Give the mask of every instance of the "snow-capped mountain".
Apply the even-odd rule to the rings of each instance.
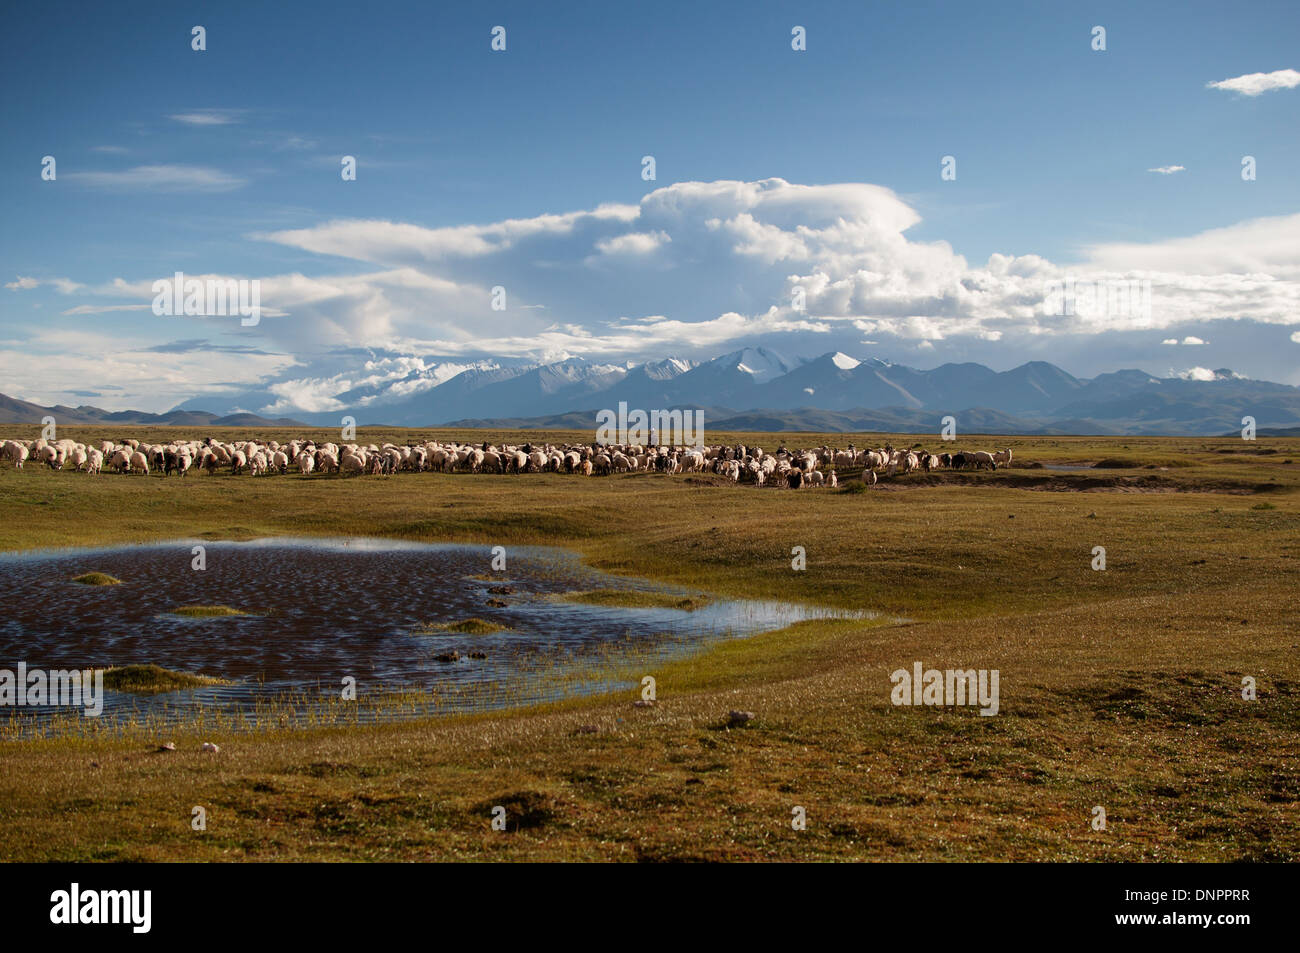
[[[676,357],[641,363],[599,363],[576,357],[553,361],[423,359],[367,353],[355,372],[336,368],[333,373],[269,383],[265,390],[237,394],[220,401],[208,396],[186,401],[171,413],[210,411],[219,416],[238,410],[334,427],[345,414],[363,424],[427,427],[463,420],[523,420],[618,408],[619,401],[641,409],[707,408],[713,418],[760,410],[772,421],[787,412],[891,411],[899,421],[977,412],[981,420],[1021,420],[1025,427],[1045,427],[1056,419],[1081,432],[1220,433],[1233,429],[1247,413],[1262,427],[1291,427],[1300,424],[1300,388],[1246,379],[1228,369],[1202,370],[1161,377],[1130,368],[1082,380],[1049,363],[1036,360],[1000,373],[977,363],[948,364],[925,370],[834,350],[814,358],[788,357],[765,347],[747,347],[701,363]]]

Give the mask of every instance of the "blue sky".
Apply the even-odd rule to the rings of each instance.
[[[0,36],[0,164],[0,391],[29,399],[160,410],[209,394],[213,410],[271,391],[280,411],[323,408],[342,385],[492,357],[539,360],[571,355],[615,363],[670,355],[705,357],[757,342],[797,355],[837,350],[922,366],[976,359],[1000,369],[1043,358],[1082,376],[1133,365],[1158,373],[1227,366],[1247,375],[1300,383],[1300,121],[1300,89],[1277,71],[1300,69],[1300,6],[1294,3],[457,4],[327,3],[32,4],[7,10]],[[1032,297],[1065,274],[1154,281],[1152,320],[1035,321]],[[267,316],[254,328],[225,317],[158,317],[147,309],[151,281],[178,272],[260,279]],[[1264,91],[1208,88],[1209,82],[1268,73]],[[505,313],[488,309],[488,289],[500,284],[511,296]],[[357,181],[341,181],[340,156],[357,157]],[[793,286],[809,290],[807,311],[788,308]],[[807,28],[807,51],[791,50],[792,26]],[[491,28],[506,27],[507,50],[490,50]],[[956,157],[956,180],[940,180],[942,156]],[[641,179],[641,156],[656,157],[656,181]],[[207,50],[191,50],[193,25],[205,26]],[[1106,51],[1090,49],[1093,26],[1106,27]],[[1257,179],[1242,181],[1242,156],[1256,157]],[[56,181],[40,178],[43,156],[56,157]]]

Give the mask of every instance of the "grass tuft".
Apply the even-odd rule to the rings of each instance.
[[[425,622],[417,626],[417,630],[424,633],[439,632],[448,632],[473,635],[485,635],[507,630],[507,627],[478,617],[472,617],[458,621],[447,623],[437,623]]]
[[[228,680],[166,669],[155,664],[138,664],[109,668],[104,671],[104,687],[113,691],[143,694],[154,694],[217,684],[231,684]]]
[[[171,614],[187,617],[196,618],[238,616],[250,615],[250,613],[224,605],[213,605],[207,606],[196,605],[192,606],[183,606],[173,610]]]
[[[695,611],[708,605],[711,601],[707,596],[700,595],[684,596],[669,593],[649,591],[610,589],[597,589],[595,590],[567,592],[556,596],[560,600],[600,606],[631,608],[667,608],[688,611]]]
[[[98,572],[90,572],[73,578],[72,581],[80,584],[94,586],[107,586],[120,585],[123,581],[106,573]]]

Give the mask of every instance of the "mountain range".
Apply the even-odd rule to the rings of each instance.
[[[399,379],[359,386],[336,397],[343,410],[270,420],[235,409],[272,403],[271,394],[250,392],[225,399],[231,407],[213,412],[199,408],[212,398],[193,398],[164,415],[103,411],[92,407],[48,408],[0,396],[0,422],[35,422],[47,412],[63,422],[219,425],[293,425],[338,426],[342,415],[354,416],[360,426],[594,427],[595,411],[605,408],[704,409],[708,429],[935,432],[942,416],[953,415],[964,432],[1213,435],[1240,431],[1242,416],[1254,416],[1258,429],[1300,426],[1300,387],[1244,378],[1225,368],[1188,377],[1159,377],[1133,368],[1081,379],[1048,362],[1034,361],[1000,373],[978,363],[947,364],[927,370],[834,352],[811,358],[790,358],[763,347],[746,347],[704,362],[673,358],[639,364],[599,364],[579,358],[536,364],[487,361],[422,365]]]

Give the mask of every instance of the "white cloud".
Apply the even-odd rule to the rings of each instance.
[[[62,314],[71,316],[122,311],[147,311],[151,309],[151,304],[122,304],[120,305],[80,305],[63,311]]]
[[[1186,336],[1182,341],[1183,346],[1197,346],[1204,345],[1206,342],[1201,338],[1193,336]]]
[[[44,404],[88,402],[75,396],[74,391],[100,391],[109,395],[109,399],[89,401],[119,409],[139,409],[160,412],[176,405],[177,395],[194,396],[225,393],[231,380],[249,380],[283,373],[295,365],[295,358],[282,354],[199,350],[166,354],[165,361],[149,349],[153,339],[127,338],[115,331],[108,333],[59,328],[41,330],[14,348],[0,347],[0,380],[4,380],[6,394]]]
[[[1211,381],[1215,380],[1217,376],[1213,370],[1197,366],[1193,367],[1181,372],[1176,372],[1171,369],[1169,377],[1175,376],[1180,377],[1186,380],[1203,381]]]
[[[188,191],[226,191],[238,188],[245,184],[245,180],[216,169],[198,166],[160,164],[139,166],[123,171],[74,172],[64,174],[67,179],[93,187],[126,190]]]
[[[381,220],[341,220],[252,236],[304,251],[365,264],[350,274],[333,261],[316,276],[299,272],[261,277],[263,308],[280,316],[242,334],[306,357],[338,348],[374,348],[403,355],[439,355],[459,363],[489,356],[535,360],[575,355],[623,361],[688,350],[693,354],[765,336],[799,335],[798,351],[810,348],[809,335],[835,338],[830,347],[846,345],[850,336],[887,346],[902,342],[926,351],[955,338],[1022,345],[1049,337],[1135,330],[1160,331],[1226,319],[1300,326],[1300,214],[1251,220],[1189,236],[1148,243],[1111,243],[1090,247],[1069,268],[1035,255],[992,255],[985,263],[969,263],[945,241],[916,241],[905,234],[921,220],[914,209],[888,188],[857,183],[807,187],[771,178],[757,182],[686,182],[655,189],[635,205],[604,205],[588,210],[439,228]],[[1149,310],[1045,315],[1050,282],[1066,279],[1151,284]],[[79,305],[82,313],[150,302],[152,277],[90,286],[64,279],[63,292],[106,299]],[[357,378],[334,367],[285,384],[281,399],[324,408]],[[491,287],[507,288],[507,310],[491,310]],[[804,291],[805,310],[791,306],[796,287]],[[405,386],[422,387],[418,374]]]
[[[254,234],[253,238],[280,243],[320,254],[333,255],[363,261],[410,265],[437,262],[453,258],[471,258],[504,252],[526,239],[544,236],[567,236],[580,226],[603,222],[627,223],[636,217],[636,206],[604,205],[592,211],[540,216],[529,219],[515,219],[484,226],[470,225],[431,229],[416,225],[378,220],[340,220],[311,228]]]
[[[12,290],[27,290],[38,287],[40,283],[37,279],[31,277],[17,276],[16,280],[5,284],[6,288]]]
[[[1178,172],[1185,171],[1185,167],[1181,165],[1170,165],[1146,169],[1149,172],[1166,175],[1174,174]]]
[[[1167,338],[1162,341],[1163,345],[1173,346],[1177,346],[1179,342],[1177,338]]]
[[[168,118],[187,125],[196,126],[211,126],[228,125],[238,122],[242,111],[238,110],[208,109],[202,109],[178,114],[172,114]]]
[[[596,249],[603,255],[649,255],[666,243],[671,242],[671,237],[663,231],[645,233],[635,232],[596,241]]]
[[[1300,72],[1293,69],[1285,69],[1266,73],[1260,72],[1248,74],[1208,83],[1207,88],[1219,89],[1253,97],[1268,91],[1293,88],[1300,86]]]
[[[1290,340],[1296,343],[1300,343],[1300,331],[1291,333]]]

